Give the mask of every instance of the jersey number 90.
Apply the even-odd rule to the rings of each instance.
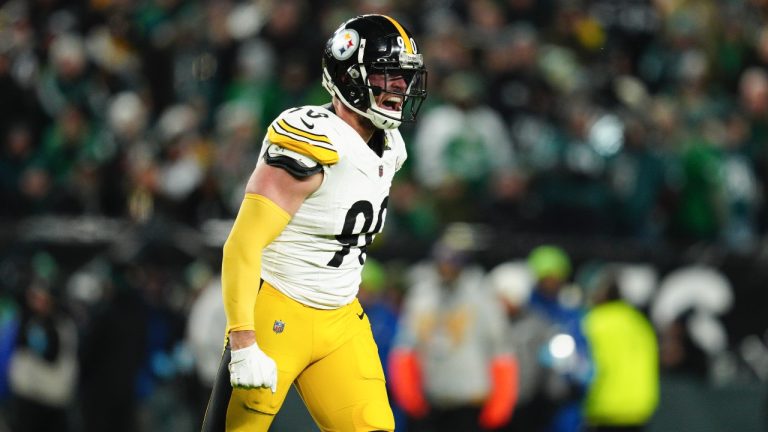
[[[360,236],[364,236],[364,244],[359,247],[360,251],[358,258],[360,264],[363,265],[365,261],[365,254],[368,246],[372,243],[374,235],[380,232],[384,221],[384,213],[387,207],[389,197],[385,197],[381,204],[378,212],[376,224],[372,230],[370,228],[373,223],[374,213],[374,209],[372,203],[365,200],[361,200],[354,203],[347,212],[341,234],[335,236],[337,240],[343,245],[341,250],[337,251],[327,265],[336,268],[340,267],[345,256],[349,254],[352,247],[357,247],[360,241]],[[359,215],[362,215],[364,220],[362,228],[358,232],[354,232],[357,219]]]

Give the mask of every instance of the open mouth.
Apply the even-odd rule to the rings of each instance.
[[[402,98],[398,96],[388,96],[379,104],[384,108],[388,110],[395,111],[401,111],[402,107]]]

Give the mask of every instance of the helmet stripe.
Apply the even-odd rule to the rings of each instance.
[[[386,15],[382,15],[386,18],[393,24],[400,34],[403,40],[407,53],[413,54],[414,52],[410,39],[402,26],[394,19]]]

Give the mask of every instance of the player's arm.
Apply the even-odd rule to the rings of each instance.
[[[326,123],[319,121],[329,116],[316,107],[303,107],[284,111],[270,124],[263,146],[262,159],[250,177],[246,187],[246,195],[231,233],[224,247],[224,259],[222,273],[223,292],[228,322],[229,341],[232,350],[249,346],[255,341],[253,330],[253,312],[260,276],[261,250],[279,235],[306,198],[318,188],[322,182],[323,165],[332,165],[338,161],[338,155],[326,131]],[[305,127],[308,122],[312,125],[312,130]]]
[[[260,279],[261,250],[278,236],[309,194],[315,191],[322,181],[322,175],[314,175],[308,178],[298,179],[283,169],[261,163],[253,172],[246,187],[246,194],[232,230],[224,247],[223,289],[231,349],[238,349],[252,344],[255,340],[253,334],[253,308]]]
[[[230,376],[233,386],[244,387],[255,387],[266,386],[276,390],[276,369],[273,361],[259,350],[255,340],[254,327],[254,307],[261,275],[261,255],[264,248],[279,235],[306,198],[320,186],[323,177],[321,172],[304,177],[295,176],[283,168],[259,162],[246,185],[246,194],[223,250],[222,279],[222,288],[227,321],[227,328],[232,357],[230,364]]]

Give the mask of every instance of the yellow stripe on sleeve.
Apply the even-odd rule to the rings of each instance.
[[[268,140],[273,143],[311,158],[324,165],[331,165],[337,163],[339,159],[338,153],[334,150],[316,145],[310,142],[303,141],[286,134],[278,132],[273,125],[268,128]],[[305,135],[292,132],[301,136]],[[326,138],[326,142],[330,143]]]
[[[279,119],[278,123],[282,128],[289,132],[296,134],[314,141],[324,142],[330,144],[330,141],[327,136],[314,134],[303,130],[289,124],[283,119]]]

